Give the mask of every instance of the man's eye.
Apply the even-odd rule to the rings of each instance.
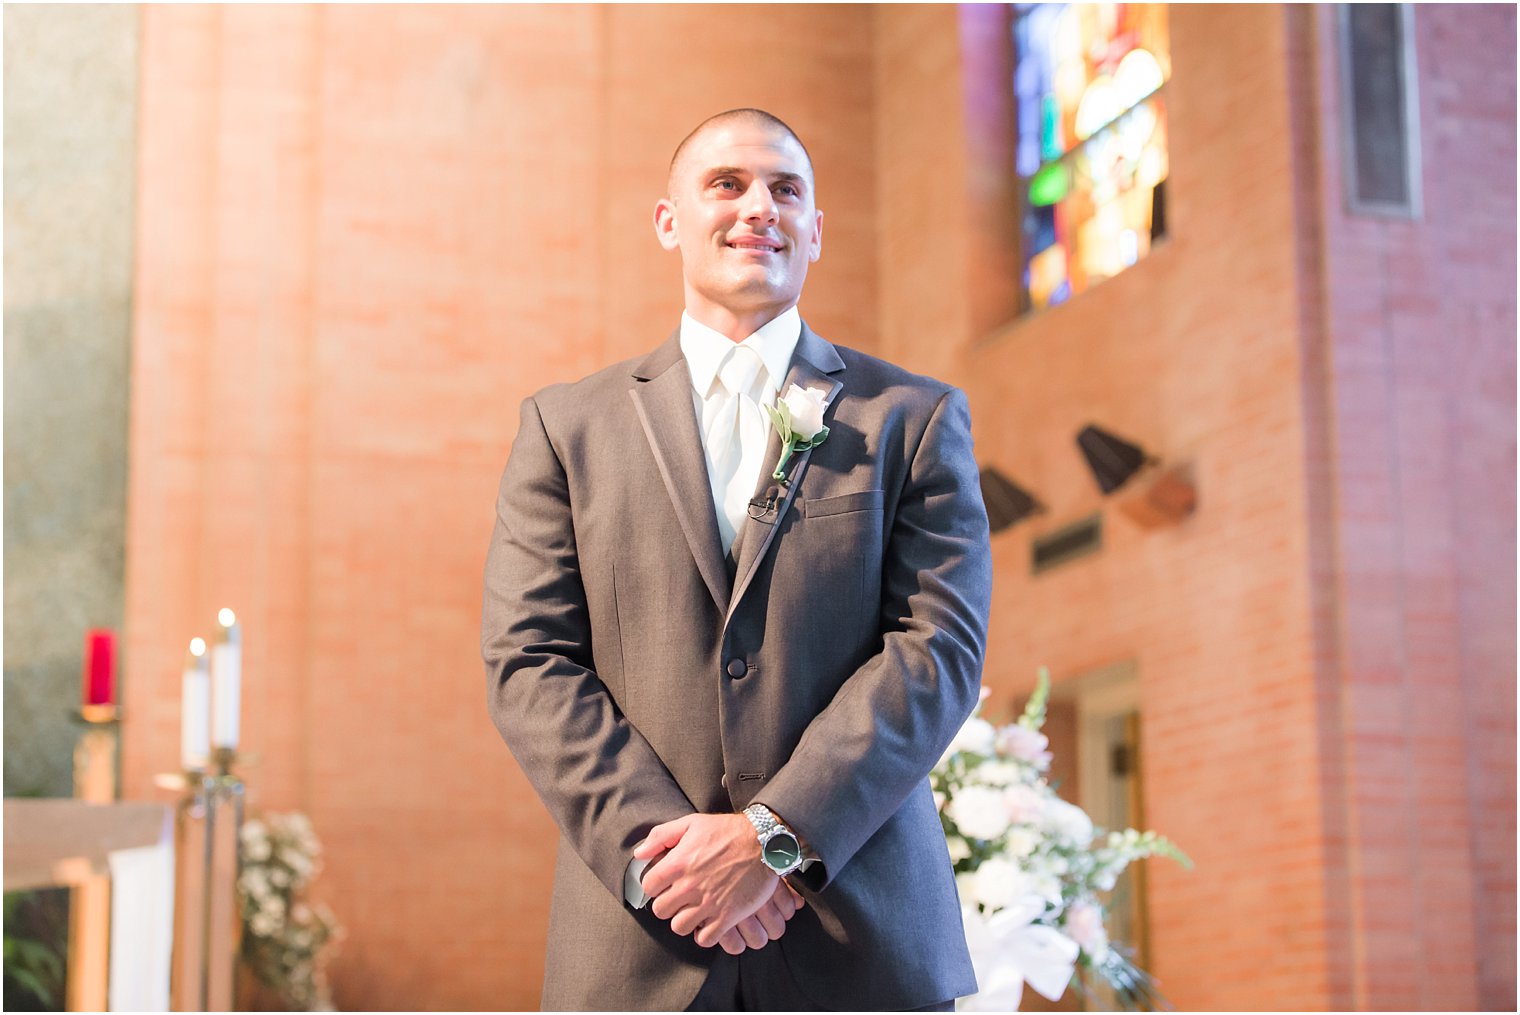
[[[796,186],[789,184],[782,184],[775,189],[779,192],[788,196],[795,197],[799,196],[799,191]]]
[[[739,189],[735,180],[725,178],[715,181],[715,186],[733,190]]]

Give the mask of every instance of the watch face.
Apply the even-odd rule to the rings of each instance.
[[[763,857],[766,864],[774,869],[779,870],[793,866],[801,857],[800,845],[797,839],[789,833],[782,832],[771,837],[763,846]]]

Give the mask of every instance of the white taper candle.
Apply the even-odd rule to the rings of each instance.
[[[183,672],[181,762],[185,771],[201,771],[207,767],[210,751],[210,692],[206,645],[203,639],[197,637],[191,641]]]
[[[212,743],[214,747],[235,750],[239,744],[241,676],[241,633],[232,610],[224,608],[218,614],[219,629],[211,657],[211,675]]]

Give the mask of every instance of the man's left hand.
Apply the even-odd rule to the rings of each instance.
[[[775,891],[770,899],[753,915],[743,920],[733,929],[719,939],[719,946],[731,955],[738,955],[747,950],[760,948],[782,936],[787,923],[804,904],[802,897],[782,878],[778,878]]]
[[[650,859],[668,850],[655,867],[647,871],[641,883],[656,916],[669,921],[677,934],[692,935],[699,946],[711,948],[745,919],[755,914],[773,895],[779,878],[762,863],[754,826],[741,814],[692,814],[654,827],[632,855],[640,859]]]

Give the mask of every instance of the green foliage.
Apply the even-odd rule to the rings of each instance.
[[[1134,962],[1131,950],[1124,946],[1111,943],[1102,961],[1095,963],[1085,961],[1079,964],[1077,975],[1073,977],[1072,985],[1087,1007],[1095,1007],[1107,1001],[1096,992],[1093,974],[1099,977],[1097,981],[1109,987],[1120,1010],[1133,1012],[1142,1011],[1170,1011],[1174,1010],[1161,993],[1154,978]]]
[[[43,892],[5,892],[3,907],[4,931],[4,1006],[6,1010],[59,1011],[63,1008],[65,986],[63,953],[66,946],[66,925],[62,905],[49,903],[66,896],[60,889]]]
[[[1049,668],[1041,666],[1038,671],[1037,686],[1017,724],[1031,730],[1038,731],[1042,729],[1046,719],[1047,707],[1051,686]]]

